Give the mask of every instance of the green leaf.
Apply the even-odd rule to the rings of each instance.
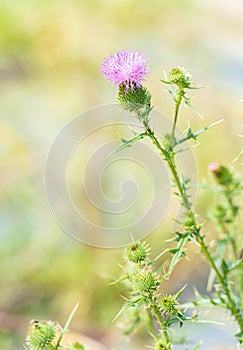
[[[120,316],[123,312],[132,307],[139,306],[143,304],[144,302],[144,298],[139,297],[139,298],[131,300],[126,304],[122,307],[116,316],[113,320],[112,322],[114,323]]]
[[[178,242],[177,247],[170,250],[174,255],[172,259],[168,270],[167,275],[170,275],[172,272],[174,268],[181,258],[181,257],[185,256],[184,247],[187,242],[190,238],[190,236],[186,234],[182,235],[184,236],[181,236]]]
[[[79,303],[77,303],[69,316],[63,329],[62,330],[62,331],[58,339],[56,347],[57,348],[59,347],[62,339],[64,335],[68,329],[69,326],[79,305]]]
[[[168,319],[167,325],[170,326],[173,324],[177,323],[181,323],[180,324],[184,322],[191,322],[195,323],[195,321],[198,322],[197,319],[198,315],[194,315],[193,317],[185,316],[176,317],[169,320]]]
[[[160,254],[153,259],[148,262],[147,265],[149,265],[149,266],[153,264],[161,257],[166,253],[170,251],[168,248],[164,250],[160,253]]]
[[[165,80],[163,80],[161,79],[160,81],[166,84],[170,84],[170,82]]]
[[[127,275],[120,278],[116,280],[109,283],[109,285],[114,285],[119,283],[123,281],[128,279],[130,277],[127,273]]]
[[[176,300],[177,299],[185,288],[188,286],[186,285],[184,285],[175,295]]]
[[[188,129],[187,134],[186,136],[180,139],[175,142],[174,146],[176,146],[192,138],[195,140],[196,140],[198,136],[202,134],[204,132],[216,125],[222,122],[225,119],[221,119],[221,120],[215,122],[208,125],[201,129],[194,132],[192,132],[190,128]]]
[[[133,138],[129,140],[123,139],[123,138],[121,139],[122,143],[122,144],[117,147],[112,153],[113,154],[118,152],[127,147],[131,147],[132,144],[141,139],[145,137],[146,135],[146,133],[141,133],[143,134],[139,134]]]
[[[237,260],[230,264],[228,264],[228,272],[230,272],[240,267],[242,267],[243,263],[243,260],[241,259],[237,259]]]

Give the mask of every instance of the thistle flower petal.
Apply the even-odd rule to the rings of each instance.
[[[107,79],[113,83],[111,84],[118,85],[125,84],[127,89],[132,89],[136,86],[141,86],[141,82],[145,80],[145,75],[148,74],[148,69],[144,55],[136,51],[122,51],[112,55],[108,58],[104,59],[103,63],[101,67],[100,72],[104,74]]]

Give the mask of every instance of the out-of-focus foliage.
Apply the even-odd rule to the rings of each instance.
[[[121,303],[118,287],[109,287],[107,276],[117,275],[118,267],[114,262],[120,260],[121,251],[100,250],[83,246],[64,234],[54,221],[46,204],[43,182],[44,163],[50,144],[61,127],[76,114],[83,110],[100,104],[113,102],[114,90],[101,76],[98,71],[102,58],[117,50],[131,48],[143,51],[149,59],[151,74],[146,85],[153,93],[155,105],[164,113],[169,115],[172,106],[159,81],[163,76],[162,72],[176,65],[185,66],[206,89],[195,93],[194,103],[205,117],[205,124],[225,117],[225,122],[201,138],[202,147],[195,150],[200,178],[205,176],[208,162],[228,163],[234,159],[241,149],[239,135],[242,122],[242,82],[243,70],[242,29],[242,2],[237,0],[231,2],[179,0],[174,1],[100,0],[29,0],[23,1],[0,1],[0,198],[1,212],[0,235],[1,239],[0,252],[0,347],[7,350],[21,348],[29,318],[64,320],[75,303],[79,300],[80,306],[74,321],[74,328],[98,337],[109,332],[111,322]],[[168,285],[168,289],[179,288],[189,275],[200,290],[205,290],[204,266],[191,252],[192,264],[184,262],[181,271],[175,273],[173,284]],[[167,236],[168,222],[162,224],[149,240],[156,251]],[[201,125],[200,119],[187,112],[186,120],[180,120],[181,129],[186,128],[188,119],[195,128]],[[205,212],[207,198],[201,197],[200,211]]]

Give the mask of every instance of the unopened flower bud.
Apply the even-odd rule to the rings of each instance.
[[[176,314],[180,313],[179,306],[179,304],[177,300],[177,296],[171,295],[165,295],[163,296],[162,296],[159,302],[159,304],[161,311],[170,314]]]
[[[133,286],[135,294],[140,295],[147,297],[149,297],[154,293],[152,292],[156,291],[160,284],[159,278],[158,278],[157,274],[153,273],[149,268],[143,268],[143,269],[134,274],[133,281]]]
[[[179,67],[174,67],[169,73],[169,80],[170,84],[174,84],[178,86],[180,89],[189,88],[191,87],[192,79],[191,75],[186,71],[186,69]]]
[[[47,348],[52,345],[53,345],[53,341],[54,341],[60,328],[58,324],[52,321],[41,321],[33,320],[35,321],[31,321],[29,326],[28,333],[26,340],[26,344],[28,349],[35,350],[40,350],[46,348]]]
[[[226,167],[222,165],[219,165],[215,163],[211,163],[209,166],[209,170],[214,174],[219,184],[225,186],[232,184],[233,184],[234,180],[233,176],[229,169]]]
[[[149,253],[149,249],[150,250],[148,246],[145,242],[140,243],[138,242],[139,243],[134,243],[134,244],[130,246],[125,249],[124,257],[126,261],[134,263],[138,263],[143,262],[145,261]]]

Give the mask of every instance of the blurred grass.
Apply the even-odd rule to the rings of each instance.
[[[29,318],[54,318],[63,323],[75,303],[80,302],[79,310],[75,319],[74,328],[98,336],[109,333],[111,321],[123,301],[117,295],[122,291],[117,287],[110,287],[103,275],[117,275],[120,271],[115,262],[121,261],[120,250],[109,251],[82,246],[64,234],[51,217],[45,198],[43,183],[44,162],[51,142],[63,124],[81,111],[100,104],[113,102],[115,94],[113,88],[103,78],[98,71],[102,59],[113,51],[130,48],[144,51],[149,60],[151,73],[147,85],[152,93],[155,106],[166,115],[171,115],[172,104],[159,81],[163,71],[177,65],[186,66],[199,83],[207,88],[196,93],[193,103],[205,117],[203,121],[184,108],[185,118],[180,120],[181,129],[186,128],[188,118],[193,129],[224,117],[225,122],[201,137],[202,146],[195,149],[200,179],[205,179],[207,164],[212,161],[231,163],[241,148],[239,135],[242,122],[242,89],[243,63],[242,37],[243,23],[240,15],[243,9],[242,1],[223,2],[219,1],[170,1],[157,0],[152,2],[133,0],[120,1],[34,0],[0,2],[0,171],[1,175],[0,190],[1,216],[0,277],[1,288],[0,301],[0,347],[6,349],[20,349]],[[205,265],[192,254],[193,264],[185,262],[181,270],[175,272],[175,281],[169,285],[169,289],[180,287],[191,273],[194,284],[205,288]],[[166,238],[170,220],[166,220],[149,239],[155,251],[160,249],[161,231]],[[207,197],[201,196],[200,212],[205,212]]]

